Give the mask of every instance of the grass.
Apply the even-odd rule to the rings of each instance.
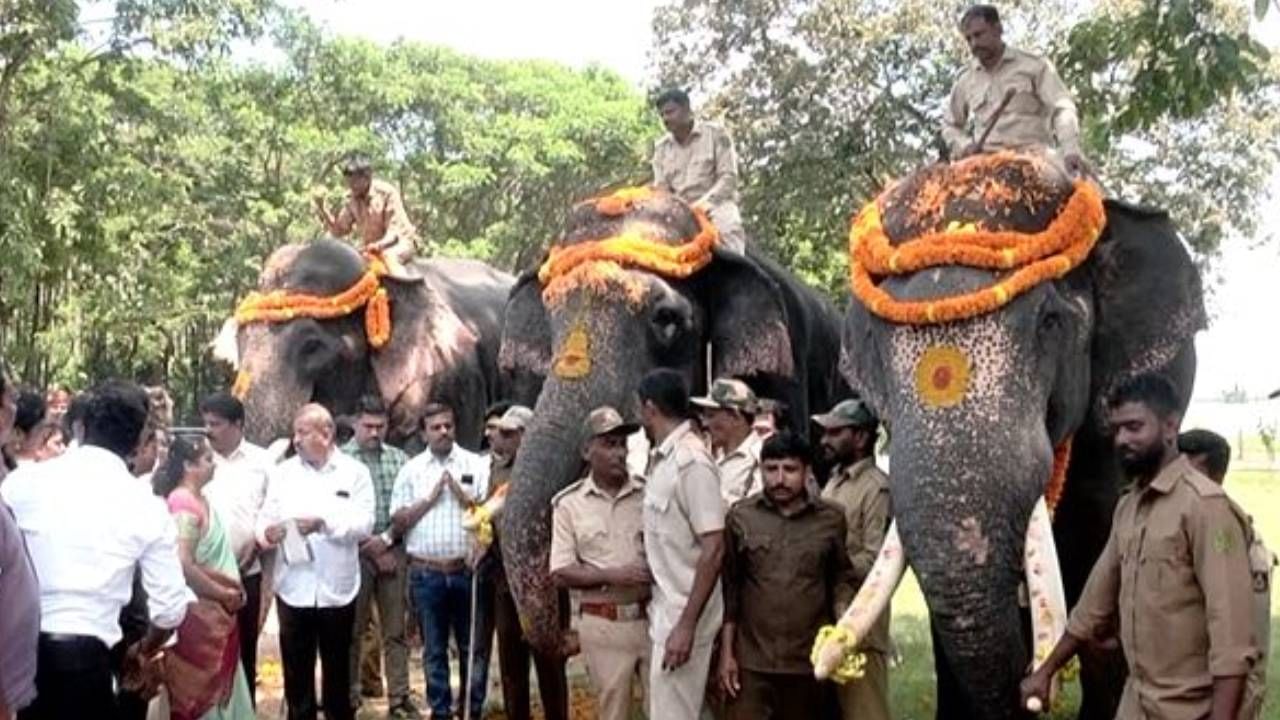
[[[915,577],[908,572],[893,600],[892,635],[902,662],[891,670],[890,686],[893,715],[901,720],[925,720],[934,716],[934,682],[932,649],[925,603]],[[1226,486],[1230,496],[1254,518],[1255,526],[1273,552],[1280,548],[1280,472],[1264,470],[1240,470],[1229,473]],[[1274,650],[1280,647],[1280,593],[1273,592],[1271,600],[1271,645],[1273,649],[1268,668],[1268,686],[1280,689],[1280,663]],[[1052,718],[1074,718],[1079,703],[1079,687],[1073,682],[1066,687],[1061,705],[1055,709]],[[1280,720],[1280,699],[1273,688],[1262,716],[1266,720]]]

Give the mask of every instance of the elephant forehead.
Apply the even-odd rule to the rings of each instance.
[[[996,424],[1004,418],[1002,403],[1018,392],[1029,375],[1021,366],[1021,354],[1009,328],[995,315],[939,326],[891,326],[888,345],[891,374],[902,386],[898,395],[904,409],[914,415],[921,411],[938,415],[940,421],[949,422],[953,413],[984,423]]]

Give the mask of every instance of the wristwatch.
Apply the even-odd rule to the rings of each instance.
[[[388,529],[379,536],[388,547],[394,546],[396,542],[396,538],[392,535],[391,530]]]

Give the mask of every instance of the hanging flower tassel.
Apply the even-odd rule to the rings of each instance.
[[[1059,501],[1064,493],[1071,453],[1073,437],[1067,437],[1055,450],[1052,474],[1045,491],[1046,504],[1051,515],[1053,514]]]
[[[385,288],[379,287],[367,304],[365,314],[365,328],[368,341],[371,347],[376,350],[381,349],[390,340],[392,328],[391,324],[390,301]]]

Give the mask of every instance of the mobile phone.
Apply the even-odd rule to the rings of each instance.
[[[474,482],[474,478],[472,474],[463,474],[461,476],[460,483],[463,485],[472,485]]]

